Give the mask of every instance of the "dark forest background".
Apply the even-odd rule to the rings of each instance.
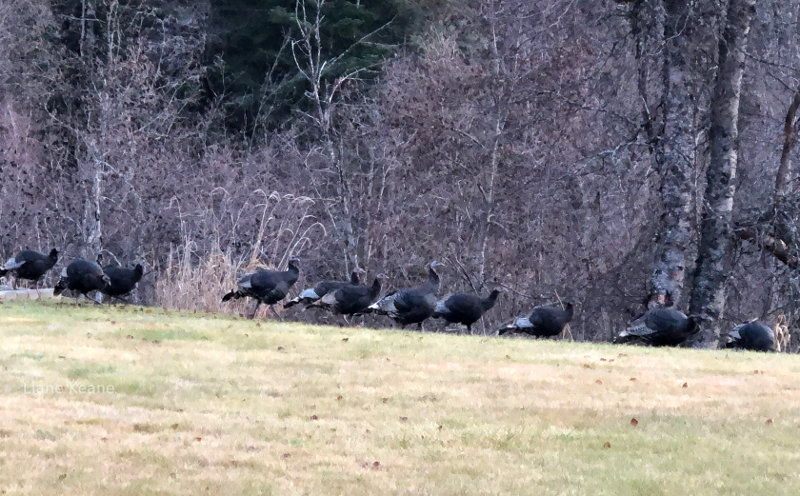
[[[487,292],[499,284],[507,288],[479,333],[539,304],[573,298],[578,308],[570,330],[576,340],[608,340],[644,309],[648,295],[714,317],[716,333],[752,317],[770,324],[784,314],[794,334],[798,319],[795,140],[800,92],[800,1],[763,0],[747,16],[735,9],[752,9],[754,1],[394,0],[0,0],[0,256],[10,256],[21,248],[62,250],[59,268],[72,257],[104,258],[126,266],[142,260],[150,271],[136,297],[140,302],[189,309],[222,310],[219,297],[235,284],[235,275],[256,266],[284,267],[290,254],[302,257],[298,289],[323,278],[344,278],[355,265],[388,275],[390,288],[414,284],[426,277],[425,263],[441,259],[444,291]],[[717,314],[703,303],[708,252],[720,255],[713,263]],[[726,83],[735,82],[737,66],[743,72],[732,115]],[[714,147],[733,132],[733,140],[715,156]],[[306,311],[300,318],[325,320]]]

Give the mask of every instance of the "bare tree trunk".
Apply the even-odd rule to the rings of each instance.
[[[495,15],[490,15],[489,19],[492,35],[491,49],[493,60],[493,72],[497,84],[494,98],[495,113],[494,132],[492,138],[490,158],[490,167],[488,183],[485,189],[478,183],[479,188],[483,196],[485,206],[480,227],[480,238],[477,282],[473,279],[470,283],[473,287],[482,288],[486,278],[486,263],[490,229],[492,224],[494,215],[495,189],[499,167],[501,147],[501,139],[505,125],[506,117],[506,96],[503,94],[506,84],[501,84],[502,72],[501,59],[498,53],[498,41],[496,29],[496,20]]]
[[[659,303],[680,305],[688,262],[692,259],[691,252],[695,229],[694,189],[694,174],[698,159],[699,122],[705,111],[703,91],[708,85],[706,75],[714,61],[708,59],[707,54],[713,53],[713,33],[707,28],[718,25],[714,8],[700,1],[666,0],[664,25],[665,55],[663,75],[664,95],[662,103],[664,120],[662,136],[655,156],[661,172],[661,194],[663,205],[662,223],[657,255],[651,277],[651,294]]]
[[[797,133],[796,129],[797,123],[797,111],[800,106],[800,87],[798,87],[795,92],[791,103],[786,113],[784,125],[784,141],[778,171],[776,177],[774,197],[775,208],[779,208],[784,197],[790,193],[790,171],[791,153],[795,146],[797,141]]]
[[[691,346],[699,348],[718,348],[720,334],[719,319],[725,310],[725,286],[729,273],[728,250],[733,233],[732,224],[733,199],[735,192],[735,179],[738,157],[738,126],[741,89],[748,35],[755,12],[755,0],[730,0],[724,34],[719,43],[719,68],[711,104],[711,155],[708,170],[697,268],[692,287],[690,311],[701,329],[690,341]]]
[[[663,74],[665,92],[663,102],[664,114],[664,126],[656,157],[661,173],[661,194],[663,205],[662,224],[658,250],[651,279],[651,292],[662,305],[669,301],[679,304],[684,283],[687,257],[686,253],[690,248],[693,233],[692,212],[692,175],[694,164],[696,131],[690,116],[694,114],[695,104],[692,99],[701,83],[690,59],[696,47],[696,42],[691,35],[694,30],[682,31],[682,27],[693,24],[694,13],[690,2],[667,0],[664,30],[666,49]]]
[[[658,142],[661,136],[663,123],[658,115],[663,111],[651,95],[651,75],[658,66],[652,63],[658,59],[658,53],[663,58],[661,47],[663,41],[664,27],[664,9],[662,4],[647,4],[643,2],[636,2],[632,5],[629,15],[632,33],[635,39],[635,55],[637,63],[637,88],[639,92],[638,96],[642,104],[642,117],[643,127],[651,153],[655,151],[654,147]],[[660,61],[663,68],[663,60]]]

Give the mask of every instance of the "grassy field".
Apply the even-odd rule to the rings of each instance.
[[[95,307],[32,301],[0,303],[0,494],[86,495],[211,494],[340,495],[419,494],[742,495],[800,495],[800,356],[790,355],[658,349],[519,339],[503,339],[247,321],[224,316],[173,313],[157,309]]]

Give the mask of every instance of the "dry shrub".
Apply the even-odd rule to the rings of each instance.
[[[231,256],[218,249],[206,253],[201,257],[196,254],[194,243],[188,242],[182,246],[171,249],[164,268],[160,270],[155,286],[156,300],[159,305],[169,308],[189,310],[216,311],[241,311],[240,304],[222,305],[221,296],[236,286],[236,276],[240,269],[242,262],[235,262]]]
[[[236,287],[238,277],[245,273],[261,268],[269,269],[284,268],[290,256],[299,254],[313,245],[313,236],[324,237],[326,233],[324,228],[308,211],[315,203],[308,197],[257,190],[252,193],[258,201],[246,202],[237,210],[229,212],[227,216],[239,219],[251,218],[255,220],[252,239],[238,240],[247,247],[240,256],[233,255],[230,249],[222,248],[223,239],[217,238],[191,240],[187,232],[181,245],[171,247],[162,268],[156,268],[155,302],[161,306],[178,309],[241,314],[251,311],[246,300],[238,300],[222,303],[221,297]],[[206,226],[209,232],[220,233],[225,215],[202,215],[209,222],[217,218],[218,226]],[[226,204],[230,196],[226,191],[221,190]]]

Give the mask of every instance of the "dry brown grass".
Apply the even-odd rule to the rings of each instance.
[[[191,244],[185,244],[179,249],[171,250],[165,267],[160,271],[156,284],[156,302],[161,306],[172,309],[182,309],[192,311],[205,311],[237,313],[244,308],[243,303],[222,304],[221,297],[229,291],[236,288],[237,275],[244,271],[244,264],[236,262],[227,254],[217,250],[211,252],[202,258],[194,256]]]
[[[602,345],[252,322],[222,316],[30,302],[13,302],[0,305],[0,368],[0,490],[10,494],[122,495],[171,494],[433,494],[578,494],[605,495],[746,494],[799,494],[800,360],[797,355],[662,350]],[[114,393],[32,392],[24,388],[51,385],[114,385]]]
[[[230,290],[235,289],[238,278],[244,274],[260,268],[284,270],[289,257],[309,248],[312,234],[317,231],[325,232],[324,226],[315,220],[309,212],[314,203],[309,197],[260,190],[252,191],[253,203],[247,202],[232,216],[240,220],[249,208],[257,209],[260,213],[258,227],[246,256],[235,258],[221,248],[222,242],[217,238],[202,241],[202,247],[186,236],[180,245],[171,247],[164,266],[156,267],[155,304],[166,308],[242,315],[250,313],[253,303],[243,300],[221,303],[221,297]],[[230,194],[222,188],[217,188],[224,199],[230,200]],[[235,238],[239,226],[237,221],[230,236]],[[218,233],[224,230],[217,225],[210,231]]]

